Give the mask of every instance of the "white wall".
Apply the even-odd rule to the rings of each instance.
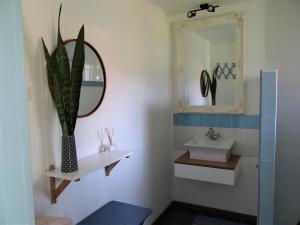
[[[300,78],[299,74],[300,68],[300,16],[299,12],[300,8],[300,0],[267,0],[266,20],[266,65],[267,69],[275,68],[279,70],[278,85],[278,120],[276,170],[276,188],[275,211],[275,220],[276,224],[295,225],[300,219],[300,200],[299,196],[300,184],[300,174],[299,163],[300,159],[299,142],[299,131],[300,123],[299,116],[300,106],[299,102],[300,88]]]
[[[233,138],[238,142],[234,152],[242,155],[242,170],[237,185],[233,187],[189,180],[179,179],[175,178],[173,181],[173,198],[180,201],[242,213],[253,215],[257,215],[258,185],[258,172],[256,166],[258,158],[259,138],[259,130],[255,129],[233,129],[226,128],[222,129],[217,129],[223,136],[227,136]],[[224,6],[217,9],[215,15],[238,11],[244,11],[245,15],[245,72],[244,76],[245,84],[245,98],[246,104],[245,113],[258,115],[260,102],[260,70],[264,67],[265,59],[265,0],[255,0],[248,2]],[[174,132],[174,153],[175,157],[181,153],[177,150],[183,150],[183,143],[190,139],[197,138],[204,136],[207,131],[208,127],[190,127],[176,126]],[[186,18],[186,11],[185,13],[170,16],[170,21],[177,21]],[[198,15],[211,15],[201,11]]]
[[[29,113],[32,151],[34,196],[36,211],[52,215],[69,217],[76,223],[110,200],[117,200],[149,207],[154,209],[152,220],[171,202],[171,155],[172,131],[170,61],[170,38],[169,33],[170,27],[164,13],[149,2],[139,0],[109,1],[89,0],[91,1],[69,0],[63,0],[62,22],[61,26],[64,39],[75,38],[80,27],[84,22],[86,30],[86,40],[95,46],[104,61],[107,73],[107,89],[105,98],[100,108],[90,117],[78,120],[77,127],[75,131],[79,158],[98,152],[99,143],[95,131],[106,126],[115,128],[115,141],[119,148],[132,150],[134,154],[130,159],[122,160],[109,177],[105,177],[103,170],[95,172],[81,179],[80,183],[72,183],[59,198],[55,205],[50,205],[49,192],[49,181],[45,174],[50,163],[60,164],[61,130],[47,85],[45,62],[41,46],[40,36],[44,37],[47,44],[52,50],[55,43],[57,18],[59,1],[23,0],[23,8],[28,86],[29,96]]]
[[[215,69],[217,64],[221,62],[221,66],[225,64],[227,62],[230,67],[231,63],[236,63],[236,41],[226,41],[228,42],[223,41],[225,42],[221,42],[213,43],[211,46],[211,51],[212,67],[213,71]],[[237,81],[234,79],[225,79],[224,77],[220,77],[222,78],[217,80],[217,86],[216,99],[217,105],[223,105],[234,106],[234,105],[238,106],[238,104],[239,98],[237,98],[236,93],[237,93],[236,89]]]

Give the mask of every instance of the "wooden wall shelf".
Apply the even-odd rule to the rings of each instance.
[[[75,172],[69,173],[62,173],[60,168],[55,169],[54,165],[50,165],[47,174],[50,178],[51,198],[51,202],[52,204],[56,203],[57,199],[69,184],[73,181],[79,182],[80,178],[88,174],[101,168],[105,168],[105,176],[109,176],[113,168],[118,164],[121,159],[128,158],[133,154],[131,151],[120,151],[116,150],[118,151],[105,152],[92,155],[88,157],[82,159],[78,161],[79,166],[79,170]],[[60,185],[56,186],[56,179],[61,179],[62,181]]]

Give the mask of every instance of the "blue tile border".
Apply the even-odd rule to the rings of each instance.
[[[173,119],[173,124],[176,126],[190,126],[209,127],[230,128],[253,129],[260,129],[260,116],[258,115],[235,115],[213,114],[201,114],[181,113],[175,113]]]

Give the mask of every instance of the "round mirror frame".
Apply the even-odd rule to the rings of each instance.
[[[89,42],[85,41],[84,44],[86,45],[94,52],[100,63],[103,71],[103,92],[101,97],[98,103],[94,108],[94,109],[89,112],[89,113],[82,115],[77,115],[77,118],[82,118],[87,117],[93,114],[100,106],[103,101],[105,95],[106,89],[106,72],[104,64],[102,59],[98,52]],[[64,45],[68,44],[69,43],[78,40],[76,39],[70,39],[65,41],[64,40]],[[49,82],[49,78],[48,80],[48,84],[51,95],[54,100],[54,98],[53,97],[51,85]],[[55,54],[56,50],[57,49],[55,49],[52,54],[52,55]]]

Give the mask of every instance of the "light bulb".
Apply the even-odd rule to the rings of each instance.
[[[189,18],[193,18],[192,17],[196,16],[196,12],[194,11],[189,11],[187,14],[188,19]]]
[[[209,5],[207,9],[208,12],[215,12],[215,7],[213,5]]]

